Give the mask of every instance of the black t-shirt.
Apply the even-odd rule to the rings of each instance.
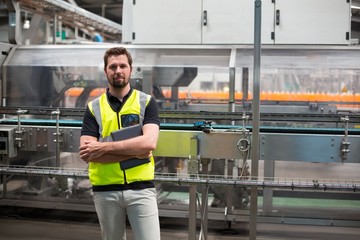
[[[87,105],[83,118],[83,122],[82,126],[81,135],[93,136],[94,137],[99,138],[99,126],[94,116]],[[158,115],[158,109],[156,101],[152,96],[149,102],[145,109],[145,114],[143,122],[143,125],[150,123],[156,124],[160,126],[160,121]],[[115,112],[119,112],[126,101],[133,91],[133,89],[130,90],[128,94],[124,97],[122,102],[117,98],[111,95],[108,90],[106,92],[108,101],[111,107]]]

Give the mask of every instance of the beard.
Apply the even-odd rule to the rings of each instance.
[[[129,79],[125,78],[125,77],[123,78],[115,75],[111,79],[108,75],[108,81],[111,86],[116,89],[122,89],[129,83]]]

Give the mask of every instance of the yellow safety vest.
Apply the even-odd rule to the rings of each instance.
[[[99,125],[99,132],[100,134],[99,141],[112,141],[110,133],[121,128],[121,115],[132,114],[137,114],[140,116],[139,120],[142,125],[146,106],[150,100],[150,96],[140,91],[134,89],[131,94],[122,107],[119,113],[116,113],[111,107],[107,99],[106,92],[99,97],[88,103],[89,108],[95,117]],[[152,156],[149,163],[140,165],[126,170],[121,169],[119,162],[113,163],[98,163],[90,162],[89,167],[89,175],[90,181],[93,186],[122,185],[137,182],[154,180],[154,172],[155,170],[153,157]]]

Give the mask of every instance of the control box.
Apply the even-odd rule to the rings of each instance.
[[[15,131],[17,127],[15,126],[0,126],[0,155],[5,155],[10,158],[18,156],[17,155],[17,148],[15,142]]]

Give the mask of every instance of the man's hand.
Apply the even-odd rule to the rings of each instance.
[[[110,154],[106,153],[105,149],[105,145],[106,143],[99,142],[96,140],[83,140],[82,143],[84,143],[80,146],[79,151],[80,158],[84,161],[88,163],[91,162],[106,163],[117,162],[129,159],[134,157],[139,159],[150,158],[152,155],[152,151],[147,152],[147,153],[135,155],[124,155]]]
[[[79,150],[80,157],[83,161],[88,162],[92,161],[91,160],[91,159],[95,159],[101,157],[105,152],[103,151],[104,147],[104,143],[96,141],[91,141],[85,140],[84,143],[84,145],[80,146]]]
[[[136,158],[143,159],[152,157],[152,151],[148,152],[147,153],[135,156]]]

